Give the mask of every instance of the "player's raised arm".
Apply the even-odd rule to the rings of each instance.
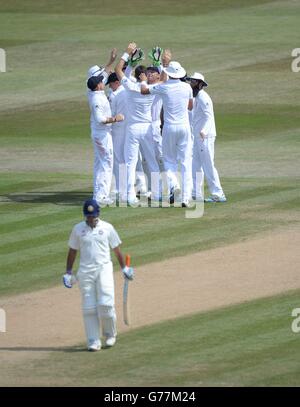
[[[150,94],[149,87],[148,89],[147,82],[147,77],[145,73],[141,73],[140,78],[139,78],[141,82],[141,94],[146,95]]]
[[[128,62],[129,59],[132,54],[135,50],[137,48],[136,43],[132,42],[133,43],[129,43],[124,54],[123,54],[121,58],[117,64],[115,68],[115,71],[117,75],[119,80],[121,81],[124,76],[123,68],[126,62]]]
[[[105,66],[105,70],[107,74],[109,74],[113,72],[113,68],[112,67],[117,57],[117,49],[115,48],[113,48],[110,53],[109,61],[108,62]]]
[[[163,51],[162,58],[162,64],[164,68],[168,67],[172,59],[172,54],[170,50],[171,49],[166,49]],[[163,83],[164,82],[167,80],[168,80],[168,76],[164,70],[162,70],[160,79]]]

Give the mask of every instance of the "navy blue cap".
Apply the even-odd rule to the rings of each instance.
[[[159,68],[154,66],[149,66],[148,68],[147,66],[147,71],[150,71],[160,73]]]
[[[89,199],[84,202],[83,209],[84,216],[89,216],[98,217],[100,212],[100,208],[96,200],[94,199]]]
[[[104,78],[103,75],[99,75],[97,76],[93,76],[89,78],[87,82],[87,86],[90,90],[94,91],[99,83],[102,82],[103,78]]]

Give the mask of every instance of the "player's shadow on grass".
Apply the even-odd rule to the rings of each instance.
[[[11,194],[5,195],[6,199],[11,202],[30,203],[52,203],[58,205],[82,205],[82,202],[89,198],[93,195],[92,192],[82,192],[78,191],[76,192],[72,191],[72,192],[31,192],[20,194]]]
[[[0,347],[0,351],[22,352],[52,352],[73,353],[78,353],[82,352],[86,353],[88,351],[87,350],[86,346],[60,347],[34,347],[19,346],[15,347]],[[101,351],[104,351],[112,348],[109,347],[103,347],[102,346]]]
[[[32,347],[20,346],[18,347],[0,347],[0,351],[24,352],[55,352],[72,353],[85,352],[87,351],[86,347],[81,347],[77,346],[71,347]]]

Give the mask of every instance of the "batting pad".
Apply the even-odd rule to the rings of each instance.
[[[90,308],[88,309],[83,309],[83,316],[87,341],[89,344],[89,341],[95,341],[100,340],[100,330],[98,317],[96,308]]]
[[[101,323],[102,332],[103,336],[107,338],[114,337],[117,335],[116,324],[116,315],[115,308],[112,306],[107,306],[99,305],[98,308],[97,306],[98,310],[99,319]]]

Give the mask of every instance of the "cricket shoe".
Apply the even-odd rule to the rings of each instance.
[[[105,343],[106,345],[106,347],[113,347],[115,345],[116,341],[116,337],[109,337],[111,338],[107,338]]]
[[[140,205],[140,200],[138,198],[134,198],[129,200],[128,199],[127,203],[129,206],[134,207],[139,207]]]
[[[223,202],[221,203],[227,202],[227,200],[225,195],[222,195],[221,197],[213,195],[209,197],[205,199],[204,198],[204,202],[209,203],[216,203]]]
[[[100,199],[99,198],[98,203],[100,206],[101,207],[109,206],[114,204],[114,200],[110,199],[112,198],[106,197],[104,197]]]
[[[191,208],[195,206],[195,203],[193,202],[188,201],[190,200],[184,200],[181,205],[183,209],[184,208]]]
[[[136,191],[137,189],[136,196],[139,200],[141,196],[146,196],[147,192],[148,192],[146,186],[144,185],[139,185],[141,186],[136,186]]]
[[[174,204],[175,200],[179,197],[181,190],[179,186],[176,186],[172,187],[170,191],[169,200],[170,204]]]
[[[88,346],[88,351],[93,352],[95,352],[101,350],[101,341],[99,340],[90,340]]]
[[[193,195],[192,198],[193,201],[202,202],[204,202],[204,200],[202,196],[199,196]]]
[[[141,193],[140,196],[143,197],[150,199],[151,197],[151,191],[146,191],[145,193]]]

